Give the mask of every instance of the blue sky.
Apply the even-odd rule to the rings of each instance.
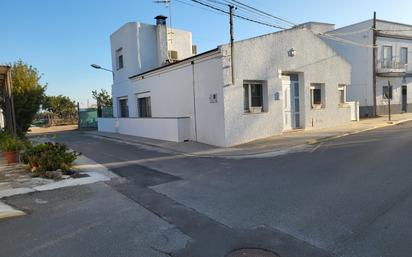
[[[127,21],[141,21],[147,23],[154,23],[153,17],[159,14],[168,15],[168,10],[162,5],[150,0],[17,0],[10,1],[1,0],[2,33],[0,39],[0,63],[8,63],[20,59],[36,67],[43,74],[42,82],[48,83],[47,93],[51,95],[64,94],[85,105],[88,100],[92,103],[91,90],[103,88],[110,90],[111,74],[89,68],[92,62],[111,68],[109,38],[110,34]],[[328,1],[315,1],[291,0],[285,1],[263,0],[240,0],[246,3],[296,23],[302,23],[308,21],[319,21],[333,23],[339,27],[371,18],[374,10],[378,12],[378,18],[412,24],[410,12],[412,8],[412,1],[408,0],[387,1],[382,0],[368,1],[364,0]],[[228,41],[228,18],[224,15],[172,1],[172,27],[193,31],[193,42],[198,45],[199,51],[205,51]],[[275,31],[274,29],[235,19],[235,39],[238,40]]]

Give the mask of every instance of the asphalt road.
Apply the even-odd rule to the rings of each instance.
[[[90,158],[105,165],[127,180],[83,186],[8,198],[9,203],[30,212],[28,216],[0,222],[0,256],[111,256],[140,256],[144,257],[167,256],[223,257],[234,249],[245,247],[263,248],[276,252],[282,257],[309,256],[410,257],[412,249],[412,159],[412,122],[350,136],[324,143],[310,152],[303,152],[272,158],[233,160],[229,159],[185,157],[138,146],[94,137],[81,133],[63,133],[57,139]]]

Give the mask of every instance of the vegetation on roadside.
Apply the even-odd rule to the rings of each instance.
[[[20,60],[11,65],[11,73],[13,94],[16,122],[16,127],[18,135],[22,137],[25,135],[29,128],[44,99],[44,93],[46,89],[46,85],[41,85],[40,81],[41,77],[37,69],[32,66],[27,64]]]
[[[69,151],[66,145],[58,143],[47,142],[47,143],[38,144],[30,147],[23,153],[22,157],[22,161],[26,164],[28,164],[30,170],[34,176],[38,176],[47,178],[51,178],[55,179],[60,177],[62,175],[72,175],[73,172],[70,171],[76,158],[81,154],[74,151]]]
[[[75,101],[72,101],[69,97],[61,95],[57,95],[59,96],[45,96],[42,107],[43,109],[61,117],[76,116],[77,112],[76,105]]]
[[[33,124],[40,125],[46,125],[50,126],[57,125],[66,125],[77,124],[77,109],[76,102],[71,100],[69,97],[61,95],[56,96],[45,96],[42,105],[42,112],[38,113],[34,119]]]
[[[17,152],[22,150],[27,146],[29,145],[28,141],[27,141],[17,138],[14,137],[5,132],[0,132],[0,150],[3,152]]]
[[[101,91],[94,90],[92,93],[93,98],[95,99],[98,105],[98,106],[105,107],[111,107],[112,105],[112,98],[110,94],[104,89],[99,90]]]

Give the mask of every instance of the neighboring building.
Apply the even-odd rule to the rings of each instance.
[[[373,19],[369,20],[337,29],[332,28],[322,38],[352,65],[352,82],[350,87],[348,87],[348,99],[352,101],[360,101],[360,116],[373,116],[374,96],[373,90],[374,84],[374,74],[376,74],[376,109],[377,115],[388,114],[388,100],[385,96],[391,97],[391,113],[412,112],[412,66],[409,52],[412,50],[412,25],[401,24],[399,23],[381,20],[377,20],[376,25],[376,39],[377,47],[375,61],[373,57]],[[315,32],[323,33],[326,31],[314,31]],[[376,63],[374,72],[374,61]],[[390,87],[387,85],[390,81]]]
[[[269,34],[246,40],[235,42],[233,61],[231,58],[230,45],[223,45],[210,51],[193,56],[191,36],[189,32],[173,30],[172,39],[173,44],[166,44],[163,39],[170,34],[165,25],[165,17],[158,17],[156,26],[137,23],[128,23],[111,36],[114,71],[114,83],[112,89],[115,118],[99,118],[99,130],[173,141],[191,140],[213,145],[227,147],[278,134],[295,129],[323,128],[350,122],[354,109],[352,104],[346,102],[346,87],[350,84],[351,66],[329,46],[308,28],[297,28]],[[171,51],[177,51],[178,61],[171,60],[164,54]],[[235,81],[232,83],[232,63]]]

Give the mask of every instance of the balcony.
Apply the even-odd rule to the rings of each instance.
[[[404,76],[407,74],[405,73],[410,73],[409,65],[399,61],[400,60],[389,60],[383,59],[385,60],[378,60],[377,63],[377,76],[388,77],[395,77]]]

